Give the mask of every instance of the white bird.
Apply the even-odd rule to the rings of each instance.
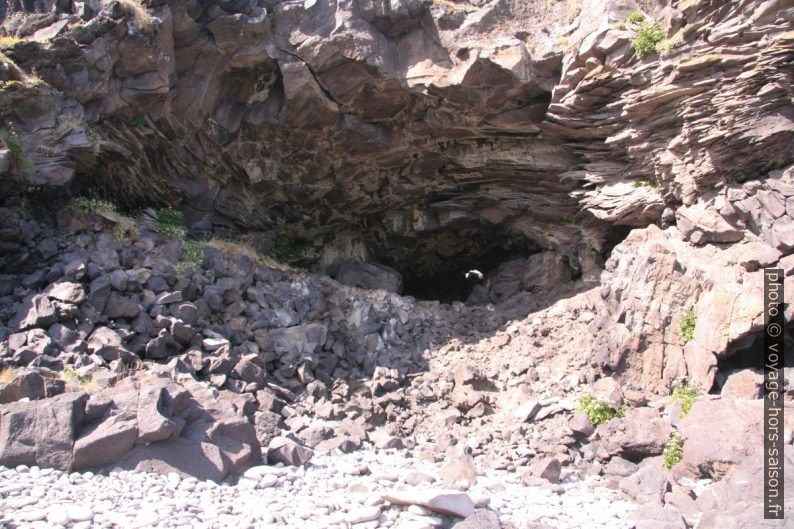
[[[478,270],[472,269],[465,273],[465,278],[470,281],[474,282],[478,282],[483,280],[484,274]]]

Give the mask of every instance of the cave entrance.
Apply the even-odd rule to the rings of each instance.
[[[466,301],[476,284],[465,278],[466,272],[473,269],[479,270],[486,276],[501,264],[512,259],[525,258],[541,249],[536,243],[519,235],[508,233],[503,227],[477,225],[473,226],[460,226],[426,235],[419,240],[407,241],[401,250],[388,252],[388,257],[381,257],[380,262],[399,271],[403,277],[403,294],[422,300],[436,300],[446,304],[456,301]]]
[[[711,393],[719,393],[727,378],[733,372],[745,369],[755,369],[763,372],[765,359],[763,331],[757,331],[741,338],[729,346],[728,355],[718,360],[717,373]],[[784,328],[784,350],[791,351],[794,346],[794,322],[789,322]],[[794,367],[794,355],[784,355],[784,367]]]

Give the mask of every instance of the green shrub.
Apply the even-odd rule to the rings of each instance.
[[[689,385],[688,381],[685,381],[673,391],[672,396],[673,401],[679,402],[681,406],[680,418],[686,417],[689,413],[699,393],[695,388]]]
[[[183,245],[182,256],[179,262],[175,265],[175,269],[179,275],[183,275],[188,269],[197,269],[203,258],[204,245],[194,241],[184,241]]]
[[[2,129],[0,132],[0,138],[8,150],[12,161],[22,172],[27,173],[33,172],[35,170],[35,166],[24,154],[20,140],[14,133],[6,129]]]
[[[157,230],[164,235],[171,238],[184,239],[186,232],[184,224],[184,217],[181,211],[171,208],[164,208],[159,211],[155,224]]]
[[[609,420],[616,417],[620,418],[624,417],[624,412],[623,407],[615,408],[605,400],[597,398],[589,394],[585,394],[580,397],[580,404],[578,411],[586,414],[591,424],[596,426]]]
[[[616,29],[622,30],[626,30],[627,28],[626,24],[624,23],[620,23],[616,24]]]
[[[95,154],[99,154],[101,150],[101,139],[99,135],[96,131],[92,129],[87,129],[86,134],[87,138]]]
[[[88,213],[96,212],[117,213],[117,209],[115,205],[109,201],[98,199],[94,199],[86,197],[76,197],[71,200],[69,206],[72,209],[79,212]]]
[[[635,52],[641,59],[652,53],[657,53],[657,46],[665,37],[665,33],[661,26],[657,23],[650,23],[642,26],[637,32],[633,41],[633,45]]]
[[[131,117],[131,124],[137,128],[143,128],[146,126],[146,122],[145,118],[143,114],[137,114]]]
[[[644,22],[645,20],[645,16],[642,12],[638,11],[634,11],[628,15],[627,19],[630,23],[639,24]]]
[[[680,434],[677,430],[674,430],[665,445],[663,453],[663,464],[665,468],[670,469],[682,460],[683,448],[683,441]]]
[[[696,325],[696,314],[693,307],[691,307],[685,311],[680,321],[680,333],[684,340],[688,342],[693,338]]]

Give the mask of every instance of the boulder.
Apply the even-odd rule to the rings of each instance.
[[[178,430],[177,424],[169,418],[171,410],[166,408],[163,401],[166,391],[161,387],[142,387],[138,396],[137,411],[137,437],[134,443],[139,444],[161,441],[168,439],[175,435]]]
[[[634,521],[634,529],[687,529],[687,525],[681,514],[671,507],[663,506],[653,503],[640,506],[628,515],[628,520]]]
[[[530,468],[530,475],[544,479],[552,483],[558,483],[560,478],[561,469],[561,465],[558,459],[553,457],[543,457],[534,462]]]
[[[46,288],[44,292],[49,298],[66,303],[75,304],[81,304],[87,297],[82,285],[78,283],[69,282],[63,281],[65,282],[57,282],[50,285]]]
[[[106,361],[121,360],[127,363],[137,363],[138,357],[130,352],[122,343],[122,337],[115,331],[107,327],[98,327],[89,337],[86,344],[89,353],[96,354],[101,357]]]
[[[83,419],[88,395],[81,392],[73,392],[42,400],[26,402],[16,402],[5,405],[0,410],[0,465],[11,467],[24,464],[69,471],[73,464],[73,447],[79,427]]]
[[[112,465],[133,449],[137,436],[137,421],[134,413],[127,412],[121,412],[83,428],[74,445],[74,470],[95,469]]]
[[[65,381],[42,376],[37,370],[30,369],[19,368],[11,372],[11,380],[7,382],[0,382],[0,404],[4,404],[14,402],[26,398],[32,400],[37,400],[55,396],[64,392],[65,388]]]
[[[210,480],[218,482],[226,478],[231,470],[231,465],[219,447],[211,443],[194,441],[178,438],[170,442],[136,446],[128,455],[113,465],[120,468],[146,472],[165,474],[175,472],[186,477],[191,476],[201,480]]]
[[[468,494],[457,491],[439,490],[431,490],[417,490],[392,492],[382,496],[382,500],[399,505],[419,505],[437,513],[445,515],[466,518],[474,514],[475,506]]]
[[[440,470],[439,475],[444,482],[450,486],[458,484],[464,484],[469,487],[474,486],[477,480],[477,472],[474,460],[471,455],[471,451],[466,445],[460,445],[449,450],[449,456],[445,464]]]
[[[723,386],[720,394],[724,397],[733,397],[745,399],[757,399],[762,398],[763,394],[764,375],[761,370],[751,369],[745,369],[729,374]]]
[[[638,461],[648,457],[661,454],[671,433],[671,424],[662,418],[658,410],[654,408],[645,407],[643,408],[629,408],[625,413],[625,418],[611,420],[598,426],[594,435],[590,440],[602,440],[605,449],[612,455],[618,455],[631,461]]]
[[[500,521],[498,513],[494,511],[486,509],[478,509],[464,520],[452,526],[453,529],[501,529],[502,525]]]
[[[525,270],[522,279],[522,288],[525,290],[545,289],[553,287],[571,280],[572,272],[563,255],[553,251],[548,251],[531,255],[526,261]]]
[[[664,468],[660,457],[654,457],[644,461],[637,472],[623,478],[619,482],[619,488],[637,502],[642,503],[650,502],[656,504],[661,504],[665,494],[670,490],[671,486],[667,471]]]
[[[707,477],[719,479],[725,476],[741,461],[758,450],[758,432],[762,432],[763,401],[759,400],[752,401],[727,398],[697,400],[687,416],[680,422],[679,427],[683,440],[683,452],[681,461],[674,468],[676,474],[696,478]],[[787,413],[794,413],[789,406]]]
[[[270,464],[281,463],[293,466],[301,466],[310,460],[313,455],[313,451],[295,439],[290,437],[279,436],[272,439],[267,450],[267,459]]]
[[[56,308],[48,296],[42,294],[27,296],[22,302],[17,310],[16,316],[11,320],[10,325],[13,329],[24,330],[34,327],[47,327],[57,322],[58,318]]]
[[[758,449],[736,464],[734,473],[723,480],[714,483],[698,497],[697,502],[703,513],[698,524],[698,529],[770,529],[788,526],[786,521],[764,519],[764,455]],[[781,462],[784,466],[784,486],[786,491],[783,513],[784,520],[794,520],[794,497],[787,492],[794,487],[794,446],[790,445],[783,446],[783,456]]]

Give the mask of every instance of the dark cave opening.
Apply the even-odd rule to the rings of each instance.
[[[763,371],[766,357],[764,350],[764,331],[758,331],[745,336],[728,347],[728,355],[718,360],[717,375],[712,392],[716,393],[720,391],[727,377],[733,372],[745,369],[754,369]],[[791,351],[794,347],[794,322],[789,322],[784,329],[784,351]],[[784,367],[794,367],[794,355],[784,355]]]
[[[465,278],[466,272],[473,269],[481,271],[487,278],[490,273],[502,263],[509,260],[528,256],[529,252],[498,248],[494,248],[483,254],[460,256],[445,262],[443,267],[426,272],[411,269],[403,271],[403,294],[422,300],[437,300],[443,303],[450,303],[456,301],[466,301],[476,283]]]
[[[422,300],[436,300],[446,304],[456,301],[466,301],[476,284],[465,277],[466,272],[473,269],[481,271],[486,276],[501,264],[512,259],[525,258],[541,249],[536,243],[522,236],[507,232],[503,227],[469,224],[430,233],[418,240],[408,241],[395,251],[381,252],[379,262],[395,269],[403,275],[403,294]]]

